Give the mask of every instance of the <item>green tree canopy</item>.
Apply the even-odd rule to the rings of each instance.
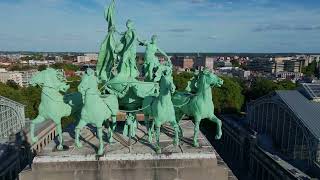
[[[243,89],[241,85],[237,79],[235,78],[227,77],[223,77],[221,78],[225,81],[222,87],[218,88],[214,88],[213,93],[213,99],[216,113],[220,114],[221,113],[240,113],[243,105],[244,105],[245,99],[244,95],[242,93]]]
[[[313,61],[313,62],[308,65],[308,66],[303,68],[302,71],[305,75],[310,76],[314,76],[319,77],[319,71],[317,67],[318,67],[318,63],[315,61]]]
[[[73,65],[74,64],[64,63],[56,63],[50,66],[55,69],[63,69],[65,71],[78,71],[80,69],[79,66]]]
[[[257,78],[256,80],[252,82],[251,87],[247,89],[246,94],[247,100],[254,100],[270,93],[276,90],[292,90],[297,88],[297,85],[294,83],[288,80],[285,80],[277,82],[263,78]]]
[[[176,73],[173,73],[174,84],[175,84],[178,91],[183,91],[186,87],[189,80],[193,77],[193,73],[187,72],[183,72],[179,74],[175,72]]]
[[[26,117],[32,119],[36,117],[38,111],[38,107],[40,103],[41,95],[41,89],[36,87],[20,88],[11,87],[11,84],[7,85],[2,83],[0,83],[0,96],[3,96],[20,103],[26,105],[25,110]]]

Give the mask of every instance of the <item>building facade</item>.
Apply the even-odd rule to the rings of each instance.
[[[25,106],[21,104],[0,96],[0,180],[13,180],[17,178],[21,170],[27,165],[31,163],[32,159],[32,154],[29,143],[26,140],[26,134],[23,133],[23,129],[25,128],[25,119],[24,108]]]
[[[278,157],[275,153],[271,151],[262,144],[258,133],[252,130],[248,125],[245,120],[232,117],[234,116],[224,116],[220,118],[223,120],[223,131],[222,140],[214,142],[214,147],[220,155],[229,166],[239,179],[252,180],[292,180],[311,179],[308,175],[284,160]]]
[[[247,66],[248,70],[253,71],[255,71],[267,73],[273,73],[275,70],[276,69],[274,61],[270,58],[255,58],[253,59],[252,59],[247,62]]]
[[[26,71],[21,71],[22,77],[22,86],[24,87],[28,87],[29,85],[29,83],[31,79],[34,75],[38,73],[38,70],[30,70]]]
[[[36,74],[39,71],[35,70],[29,70],[27,71],[4,71],[0,72],[0,82],[5,83],[9,82],[7,81],[12,81],[19,85],[19,86],[24,87],[28,87],[29,85],[29,81],[31,80],[32,76]]]
[[[298,91],[277,91],[275,92],[263,97],[249,104],[248,109],[248,114],[247,114],[250,127],[259,134],[263,134],[271,138],[273,144],[279,153],[281,153],[287,160],[291,162],[297,167],[312,174],[316,174],[315,172],[320,170],[318,169],[320,160],[320,124],[318,120],[320,116],[320,104],[309,100]]]
[[[20,86],[23,86],[23,82],[22,73],[18,72],[14,72],[9,71],[5,72],[1,72],[0,75],[0,82],[5,83],[7,83],[9,81],[13,81]]]
[[[25,106],[21,104],[4,97],[0,96],[0,139],[4,139],[8,138],[11,134],[15,134],[19,132],[24,128],[25,124],[25,114],[24,110]]]

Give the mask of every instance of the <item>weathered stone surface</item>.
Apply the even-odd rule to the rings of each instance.
[[[156,154],[151,146],[146,143],[146,132],[144,126],[139,126],[137,136],[132,140],[131,153],[127,140],[121,134],[121,129],[115,136],[115,143],[111,145],[106,145],[106,154],[101,157],[94,156],[98,142],[95,136],[90,136],[90,133],[94,133],[89,129],[82,133],[85,135],[84,149],[78,149],[74,148],[73,139],[71,133],[64,133],[65,138],[69,145],[69,149],[64,151],[56,151],[54,142],[47,146],[44,151],[35,158],[32,171],[21,174],[20,179],[23,180],[216,180],[227,180],[227,171],[218,165],[214,149],[201,133],[199,141],[202,146],[201,148],[196,148],[192,147],[192,142],[189,143],[188,140],[182,141],[180,146],[175,147],[171,144],[172,136],[169,132],[172,130],[166,127],[161,135],[162,137],[161,142],[163,150],[163,154]],[[190,121],[186,121],[181,124],[186,136],[184,139],[192,139],[192,134],[188,131],[192,131],[193,123]]]

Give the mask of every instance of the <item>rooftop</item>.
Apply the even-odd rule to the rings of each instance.
[[[309,130],[316,138],[320,139],[320,123],[319,119],[320,115],[320,103],[315,102],[308,99],[299,92],[299,91],[295,90],[292,90],[288,91],[276,91],[276,93],[282,100],[297,116],[301,120],[305,127],[309,129]]]

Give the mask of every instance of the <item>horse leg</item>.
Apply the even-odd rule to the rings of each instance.
[[[180,132],[179,127],[180,127],[177,123],[175,119],[173,119],[175,120],[171,122],[171,125],[174,129],[175,133],[175,137],[173,143],[175,146],[179,145],[179,130]]]
[[[149,143],[152,143],[154,132],[154,128],[155,124],[154,119],[151,123],[151,127],[149,128],[148,135],[148,139]]]
[[[109,139],[108,138],[110,144],[111,143],[113,142],[113,135],[116,128],[117,119],[116,115],[112,115],[112,121],[110,125],[109,126],[109,131],[108,129],[109,133],[108,137]]]
[[[138,125],[137,121],[138,120],[134,119],[131,130],[132,130],[131,133],[132,133],[132,137],[135,137],[136,136],[136,132]]]
[[[75,129],[75,141],[76,147],[81,148],[82,148],[82,144],[79,139],[81,130],[84,128],[82,127],[85,127],[87,123],[83,120],[81,118],[78,124]]]
[[[199,133],[199,129],[201,118],[199,117],[195,117],[195,123],[194,132],[194,136],[193,143],[194,147],[199,147],[198,138]]]
[[[156,151],[158,154],[161,153],[160,140],[160,129],[161,125],[156,125]]]
[[[59,121],[55,121],[57,126],[58,135],[59,145],[57,147],[58,150],[63,150],[63,139],[62,132],[61,117]]]
[[[180,122],[184,116],[184,114],[182,112],[176,111],[175,115],[176,113],[176,120],[177,124],[179,127],[179,136],[182,137],[183,137],[183,130],[180,125]]]
[[[97,133],[99,141],[99,146],[98,153],[96,153],[100,156],[103,155],[104,151],[103,135],[102,129],[102,125],[99,127],[97,127]]]
[[[215,123],[216,123],[217,127],[216,128],[216,134],[215,139],[219,140],[220,138],[221,140],[222,134],[222,124],[221,120],[214,115],[210,118],[208,119],[210,120]]]
[[[39,115],[33,120],[32,121],[30,127],[30,131],[31,139],[32,143],[34,143],[38,141],[38,137],[35,137],[35,125],[44,121],[45,121],[45,118],[40,115]]]
[[[149,115],[145,114],[144,116],[144,120],[145,126],[148,132],[150,127]]]

